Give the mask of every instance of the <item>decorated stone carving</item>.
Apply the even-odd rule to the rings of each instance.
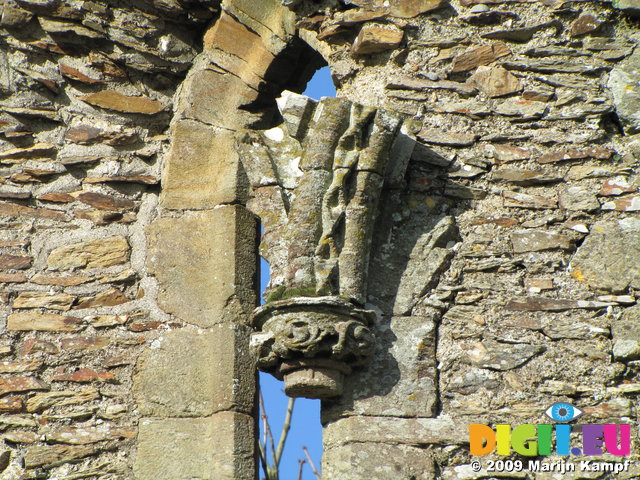
[[[237,137],[237,148],[254,193],[247,206],[261,218],[263,229],[260,254],[270,263],[271,274],[266,293],[266,304],[253,313],[253,326],[262,332],[253,338],[259,353],[258,367],[285,380],[285,390],[289,395],[319,398],[341,395],[343,375],[366,362],[372,352],[374,339],[370,329],[376,315],[366,307],[369,254],[383,188],[402,185],[414,142],[410,135],[410,127],[399,114],[356,104],[337,98],[325,98],[320,102],[286,91],[279,103],[284,122],[281,126],[265,131],[243,131]]]

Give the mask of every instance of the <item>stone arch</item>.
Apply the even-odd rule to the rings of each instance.
[[[184,478],[223,479],[252,479],[256,477],[254,402],[256,391],[256,371],[249,350],[249,315],[257,303],[257,218],[245,208],[248,192],[246,178],[234,149],[234,131],[245,128],[267,128],[281,121],[274,100],[283,89],[301,90],[324,60],[295,35],[294,16],[288,9],[269,2],[237,1],[224,2],[219,16],[204,34],[202,53],[198,55],[176,95],[170,145],[163,167],[159,217],[146,229],[149,248],[148,268],[159,281],[158,303],[162,309],[192,326],[166,335],[158,349],[147,351],[139,361],[134,390],[142,418],[134,470],[139,480]],[[178,463],[172,453],[183,456]]]

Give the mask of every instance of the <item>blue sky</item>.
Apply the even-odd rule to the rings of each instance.
[[[296,399],[292,420],[292,424],[280,466],[280,480],[296,480],[298,471],[298,460],[305,457],[301,446],[306,446],[316,467],[320,470],[320,461],[322,453],[322,431],[320,421],[320,400]],[[268,374],[260,373],[260,383],[271,428],[276,438],[276,444],[284,421],[284,417],[288,399],[283,392],[283,383]],[[330,77],[328,66],[317,71],[307,86],[304,94],[318,100],[323,96],[335,96],[336,92]],[[261,269],[260,288],[263,292],[269,279],[269,265],[261,259]],[[306,464],[304,468],[303,480],[316,480],[310,469]]]

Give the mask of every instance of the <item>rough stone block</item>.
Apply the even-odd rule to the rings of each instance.
[[[145,351],[137,364],[137,373],[134,379],[134,392],[139,410],[143,415],[156,416],[206,416],[222,410],[237,410],[251,415],[255,389],[253,361],[249,356],[249,329],[240,325],[215,325],[211,331],[204,332],[185,329],[174,331],[161,338],[159,347]]]
[[[120,235],[114,237],[104,238],[62,246],[55,249],[51,252],[47,260],[48,267],[52,270],[66,270],[76,268],[102,268],[122,264],[129,260],[130,247],[126,239]]]
[[[620,293],[625,291],[630,287],[635,289],[640,288],[640,220],[633,218],[627,218],[616,222],[599,222],[593,225],[591,233],[582,244],[573,258],[570,266],[573,277],[578,280],[586,282],[589,286],[595,289]]]
[[[242,203],[246,198],[248,189],[245,176],[241,171],[239,160],[234,149],[233,134],[201,123],[189,120],[181,120],[176,123],[173,130],[173,140],[163,173],[161,200],[163,207],[171,209],[202,209],[225,203]]]
[[[325,450],[323,454],[322,477],[327,480],[340,480],[348,478],[350,480],[429,480],[436,478],[433,458],[424,449],[403,445],[392,445],[376,443],[359,443],[354,445],[346,445]]]
[[[468,426],[464,421],[447,416],[443,416],[436,418],[409,418],[362,416],[351,416],[328,424],[323,431],[323,441],[325,448],[329,449],[352,443],[391,443],[409,445],[428,445],[432,444],[451,445],[456,445],[468,442]]]
[[[194,119],[203,123],[234,130],[243,128],[257,121],[260,117],[241,108],[254,102],[258,97],[258,91],[248,86],[239,78],[222,71],[216,71],[209,69],[201,69],[193,74],[186,80],[183,88],[184,92],[176,110],[182,113],[183,117]]]
[[[436,313],[431,317],[393,317],[390,322],[384,320],[375,328],[376,348],[372,362],[367,366],[357,370],[345,382],[345,392],[337,401],[324,404],[322,413],[324,422],[346,415],[414,416],[419,417],[428,417],[434,415],[437,401],[437,377],[435,343],[436,333]]]
[[[148,262],[149,271],[159,279],[158,304],[167,312],[175,315],[184,321],[202,327],[208,327],[225,321],[240,322],[249,320],[249,315],[256,303],[255,285],[257,272],[256,251],[256,221],[253,215],[243,207],[235,205],[221,207],[208,211],[184,213],[180,218],[160,218],[146,228],[149,247]]]
[[[206,418],[170,419],[157,419],[145,418],[140,421],[137,450],[133,467],[136,480],[253,480],[255,467],[254,450],[254,419],[247,415],[230,412],[222,412]]]

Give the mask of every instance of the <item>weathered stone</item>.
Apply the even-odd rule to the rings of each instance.
[[[92,78],[84,74],[79,70],[63,63],[59,63],[59,70],[60,74],[68,78],[84,83],[89,84],[102,83],[101,79]]]
[[[394,0],[390,1],[372,0],[355,0],[350,2],[367,10],[378,12],[401,18],[412,18],[417,16],[449,5],[449,0]]]
[[[539,60],[523,59],[518,59],[511,61],[507,61],[503,63],[504,68],[511,70],[542,73],[593,73],[612,68],[604,62],[595,63],[597,62],[589,63],[574,61],[569,61],[562,59],[543,59]],[[557,77],[537,77],[541,80],[556,86],[568,86],[572,87],[587,86],[583,81],[571,78]]]
[[[10,314],[7,318],[7,329],[17,331],[28,331],[32,330],[43,331],[76,331],[82,328],[82,319],[67,316],[20,312]]]
[[[48,194],[37,195],[37,199],[41,201],[48,201],[56,203],[69,203],[75,201],[74,197],[66,193],[46,193]]]
[[[570,168],[567,174],[567,178],[571,180],[582,180],[587,178],[591,178],[612,177],[622,173],[619,169],[607,167],[581,165],[577,165]]]
[[[139,427],[138,444],[132,470],[139,480],[173,480],[179,478],[197,478],[203,480],[252,480],[255,475],[254,442],[255,428],[253,418],[249,415],[231,412],[219,412],[210,417],[202,418],[141,418]],[[176,457],[182,460],[175,461]]]
[[[115,175],[111,176],[89,177],[84,177],[83,182],[89,184],[114,182],[131,183],[150,185],[155,185],[161,182],[159,180],[155,175],[137,175],[133,174],[131,175]]]
[[[616,359],[624,361],[635,360],[640,358],[640,322],[637,321],[640,319],[640,306],[635,306],[625,310],[620,318],[613,322],[612,326],[613,350],[613,354]]]
[[[610,338],[610,330],[608,326],[597,326],[589,323],[576,321],[573,319],[562,319],[549,322],[541,331],[553,340],[570,339],[577,339],[582,340],[603,337]],[[603,302],[581,302],[579,301],[574,303],[583,304],[587,303],[596,304]],[[607,308],[603,304],[600,308]],[[558,302],[562,302],[562,300],[555,300]],[[594,306],[592,307],[585,308],[598,308]]]
[[[559,20],[554,20],[549,22],[517,28],[509,29],[503,29],[482,34],[482,38],[497,39],[515,42],[522,42],[522,43],[530,41],[537,32],[551,28],[556,29],[556,34],[561,32],[563,29],[563,25]]]
[[[487,65],[500,58],[511,54],[510,50],[503,42],[495,42],[490,45],[485,45],[469,51],[455,57],[451,73],[465,72],[482,65]]]
[[[377,53],[396,48],[402,41],[404,34],[401,29],[393,25],[384,25],[366,24],[360,31],[353,44],[351,49],[352,55],[361,55]]]
[[[0,270],[24,270],[30,268],[32,264],[33,258],[27,256],[5,255],[0,255]]]
[[[52,310],[66,311],[70,309],[76,297],[72,295],[62,293],[56,294],[50,294],[46,292],[21,292],[14,301],[12,307],[15,309],[20,308],[24,308],[28,309],[33,308],[44,308]]]
[[[163,337],[159,348],[147,350],[138,361],[136,374],[134,378],[134,394],[140,411],[143,415],[156,416],[192,417],[207,416],[223,410],[233,410],[250,414],[253,407],[254,382],[252,372],[252,363],[249,358],[249,329],[238,325],[217,325],[208,333],[191,331],[184,329],[168,333]]]
[[[47,259],[47,264],[50,270],[66,270],[76,268],[102,268],[121,264],[127,262],[129,258],[130,248],[126,239],[121,236],[115,236],[102,239],[98,239],[59,247],[52,250]]]
[[[110,288],[94,296],[86,297],[82,297],[78,300],[77,309],[94,308],[105,306],[114,306],[129,302],[132,300],[127,297],[119,290],[115,288]]]
[[[531,157],[531,153],[526,149],[517,146],[497,144],[489,144],[486,149],[489,154],[499,162],[509,162],[529,159]]]
[[[596,196],[584,188],[577,186],[569,187],[561,191],[559,195],[559,206],[564,209],[576,211],[585,211],[590,212],[598,210],[600,208],[600,204],[597,199]]]
[[[433,458],[425,453],[423,449],[407,445],[397,445],[382,443],[355,443],[334,448],[327,449],[323,452],[322,461],[322,474],[328,478],[348,478],[352,480],[387,479],[406,480],[411,480],[435,478],[435,464]],[[385,458],[385,461],[363,461],[363,458]],[[353,469],[356,464],[358,468]]]
[[[514,121],[526,121],[541,118],[547,111],[548,107],[544,102],[540,102],[514,99],[511,99],[500,102],[494,110],[497,114],[513,118]]]
[[[252,214],[240,206],[225,206],[210,211],[185,213],[180,218],[161,218],[148,227],[147,232],[149,245],[148,264],[150,272],[157,276],[160,286],[158,302],[164,310],[175,315],[183,321],[204,327],[231,320],[236,322],[241,318],[248,319],[248,314],[255,304],[254,279],[256,267],[253,255],[255,251],[255,220]],[[235,254],[230,254],[228,248],[229,242],[236,246]],[[189,235],[185,233],[198,231],[198,235]]]
[[[621,10],[631,16],[637,17],[640,16],[640,3],[636,0],[615,0],[612,2],[614,7]]]
[[[469,80],[476,85],[483,92],[490,97],[498,97],[511,94],[522,90],[522,84],[519,79],[502,67],[493,67],[479,66]]]
[[[23,405],[23,401],[21,397],[15,396],[6,396],[1,398],[0,399],[0,413],[14,413],[22,411]]]
[[[105,347],[111,343],[109,337],[92,336],[90,337],[71,337],[62,339],[60,345],[63,350],[78,351],[91,351],[100,349]]]
[[[67,427],[48,432],[44,435],[47,442],[56,443],[61,443],[75,445],[83,445],[101,442],[111,440],[128,439],[135,438],[137,432],[133,429],[127,428],[116,427],[112,425],[103,424],[97,427],[75,428]]]
[[[610,72],[609,79],[607,85],[612,92],[616,111],[625,128],[628,133],[634,133],[640,130],[640,87],[635,79],[637,78],[637,72],[640,67],[640,50],[636,49],[633,54],[623,61],[617,64],[615,68]]]
[[[473,12],[473,8],[488,8],[484,5],[479,5],[471,8],[471,15],[461,17],[461,20],[471,25],[478,26],[482,26],[499,24],[511,19],[516,19],[519,17],[515,13],[507,11],[492,10],[478,11]]]
[[[92,277],[79,275],[56,276],[48,275],[40,272],[33,276],[29,281],[39,285],[47,285],[68,287],[69,286],[75,286],[95,280]]]
[[[135,129],[129,129],[116,126],[105,127],[85,124],[81,124],[70,128],[65,133],[65,140],[75,143],[84,145],[101,142],[111,145],[129,145],[137,142],[139,138]]]
[[[611,179],[605,181],[597,195],[604,196],[618,196],[627,193],[633,193],[637,191],[638,187],[630,184],[626,178],[621,176]]]
[[[493,341],[484,341],[462,346],[467,362],[480,368],[504,371],[515,369],[546,350],[543,345],[515,344],[509,343],[500,343]]]
[[[582,14],[572,23],[570,31],[571,36],[580,36],[588,34],[593,33],[599,30],[603,24],[603,22],[599,21],[594,14]]]
[[[591,159],[606,160],[610,159],[614,152],[609,149],[604,147],[591,147],[586,149],[571,149],[548,153],[537,158],[538,163],[553,163],[562,161]]]
[[[37,428],[38,425],[31,415],[27,416],[11,415],[2,415],[0,418],[0,429],[4,430],[8,427],[29,428]]]
[[[602,210],[613,210],[629,212],[638,211],[640,210],[640,197],[636,196],[626,196],[628,197],[623,197],[607,202],[602,205]]]
[[[496,169],[492,171],[492,180],[494,181],[507,182],[525,186],[539,184],[554,183],[562,181],[562,178],[556,175],[550,174],[542,170],[527,170],[519,169],[504,168],[500,169]]]
[[[60,381],[80,383],[85,383],[97,381],[100,382],[111,382],[115,381],[115,376],[112,372],[104,371],[97,371],[86,368],[82,368],[67,374],[57,374],[52,377],[52,381]]]
[[[51,446],[35,446],[27,448],[24,457],[24,463],[26,468],[32,468],[41,467],[45,469],[49,469],[63,464],[77,461],[81,459],[98,453],[104,450],[104,445],[69,446],[63,445],[55,445]]]
[[[505,309],[515,311],[564,311],[574,309],[602,309],[615,304],[611,302],[600,302],[580,300],[574,300],[558,299],[538,297],[527,297],[523,299],[511,299],[507,304]]]
[[[135,113],[149,115],[154,115],[166,109],[164,105],[157,100],[153,100],[143,96],[130,96],[124,95],[114,90],[103,90],[103,91],[80,97],[83,101],[96,106],[110,110],[113,110],[125,113]]]
[[[233,135],[203,124],[189,120],[180,120],[173,126],[173,138],[164,169],[163,186],[161,193],[161,201],[163,206],[170,209],[209,208],[219,204],[241,202],[246,200],[246,179],[238,174],[240,166],[238,158],[233,147]]]
[[[537,278],[525,278],[524,283],[525,289],[529,292],[533,293],[537,293],[544,290],[549,290],[554,289],[553,279]]]
[[[324,447],[329,449],[351,444],[381,443],[405,445],[454,445],[463,444],[468,437],[468,427],[459,425],[448,414],[435,418],[407,418],[372,416],[351,416],[337,420],[327,424],[323,432]]]
[[[21,376],[17,377],[4,377],[0,378],[0,395],[3,395],[7,393],[31,391],[36,390],[49,390],[50,386],[38,378],[31,376]]]
[[[522,232],[514,232],[510,236],[514,252],[517,253],[555,249],[562,249],[569,250],[573,248],[571,240],[568,236],[551,232],[535,231],[524,231]]]
[[[546,102],[550,101],[553,97],[554,93],[552,90],[546,90],[541,88],[539,89],[531,89],[523,91],[522,96],[523,100],[531,101]]]
[[[0,283],[24,283],[29,281],[28,277],[21,273],[0,273]]]
[[[84,317],[88,323],[95,328],[109,327],[122,325],[126,323],[129,319],[129,315],[99,315],[95,316]]]
[[[24,356],[40,352],[50,354],[56,354],[60,352],[60,349],[54,343],[45,341],[46,340],[40,340],[36,338],[30,338],[32,339],[25,340],[20,347],[19,351],[19,355]]]
[[[570,266],[573,277],[588,284],[593,289],[609,291],[615,293],[625,292],[629,287],[636,289],[640,286],[640,221],[633,218],[627,218],[616,222],[603,221],[597,223],[592,227],[591,234],[587,237],[574,256]]]
[[[0,362],[0,373],[21,373],[38,370],[43,364],[42,360],[33,360],[29,361],[19,362],[14,362],[6,361]]]
[[[0,152],[0,161],[11,159],[45,158],[55,158],[56,148],[55,146],[47,143],[38,143],[32,146],[21,148],[13,148]]]
[[[433,128],[423,128],[418,134],[419,138],[426,143],[439,145],[462,147],[474,145],[477,137],[475,134],[467,133],[451,132]]]
[[[4,440],[14,443],[30,444],[35,443],[41,439],[41,436],[34,432],[18,431],[13,431],[4,434]]]
[[[97,390],[93,388],[89,388],[79,391],[69,391],[65,390],[42,393],[38,393],[27,400],[26,407],[28,412],[40,412],[49,408],[86,403],[100,398]]]
[[[86,209],[79,209],[74,211],[75,218],[88,220],[98,225],[106,225],[110,223],[130,223],[135,222],[136,218],[135,213],[131,212],[124,213],[119,211],[109,211]]]
[[[451,90],[461,94],[461,95],[468,96],[477,91],[476,87],[466,82],[465,83],[446,80],[439,80],[435,81],[426,79],[417,79],[409,77],[395,77],[387,83],[386,88],[390,90],[403,89],[421,91],[422,90]]]
[[[514,207],[538,209],[550,209],[557,208],[557,201],[547,197],[507,191],[503,191],[502,195],[504,198],[504,205],[507,207]]]
[[[434,415],[437,400],[436,389],[435,324],[435,313],[431,317],[393,317],[390,322],[383,321],[373,330],[376,337],[376,350],[372,362],[362,369],[358,369],[352,376],[346,378],[343,395],[323,407],[323,421],[331,420],[348,415],[364,415],[429,417]]]
[[[32,197],[30,192],[26,192],[10,191],[2,190],[4,191],[0,191],[0,198],[4,199],[15,200],[26,200]]]

